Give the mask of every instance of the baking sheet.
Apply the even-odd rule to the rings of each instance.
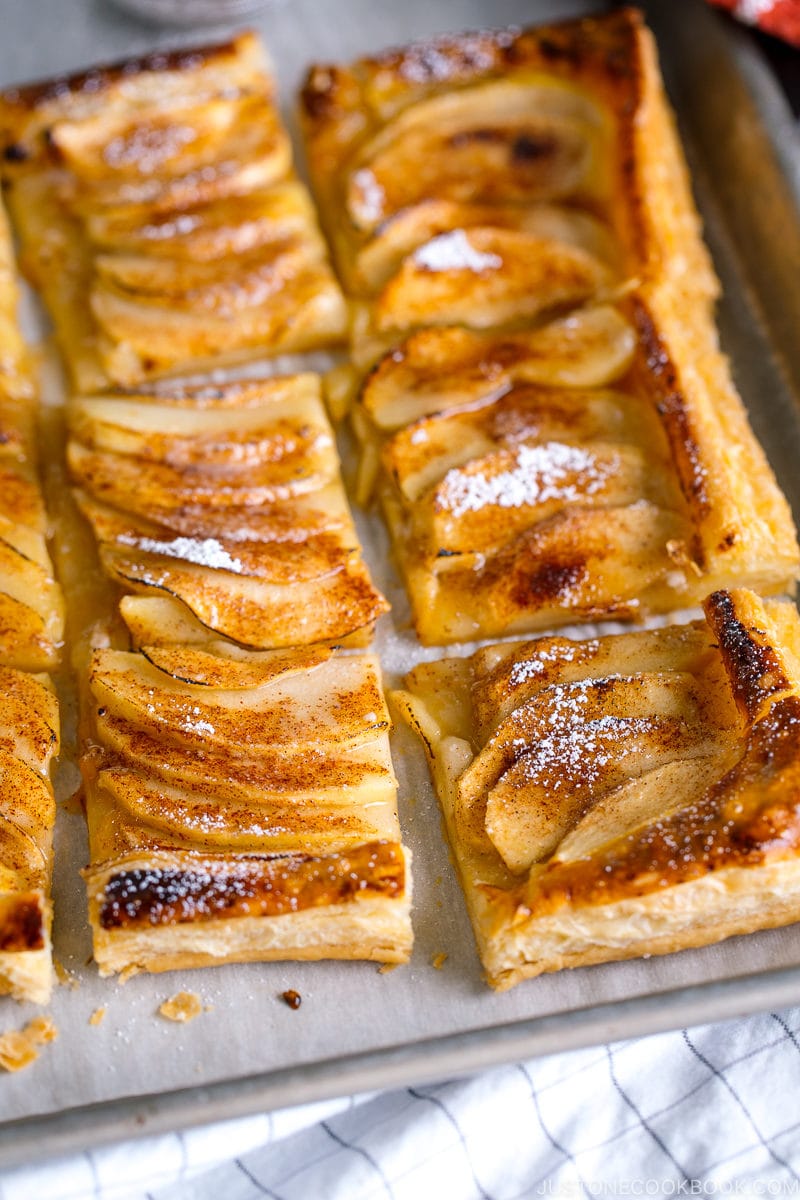
[[[93,966],[79,868],[86,860],[83,818],[66,810],[59,814],[55,951],[80,986],[57,988],[51,1011],[61,1036],[29,1071],[0,1078],[0,1166],[108,1141],[351,1091],[451,1076],[516,1058],[800,1000],[800,926],[736,939],[700,951],[547,975],[499,996],[485,988],[462,900],[440,833],[440,819],[420,747],[404,728],[393,736],[403,829],[414,852],[416,945],[412,964],[381,975],[374,964],[254,964],[117,981],[99,979]],[[754,424],[797,515],[800,511],[800,415],[791,385],[800,382],[800,233],[794,131],[775,87],[748,43],[697,4],[657,1],[645,6],[659,36],[670,91],[677,104],[710,244],[726,290],[719,325]],[[278,0],[253,22],[271,48],[288,106],[307,64],[314,59],[341,59],[436,31],[566,17],[601,5],[523,0],[403,0]],[[4,0],[0,85],[187,39],[124,16],[102,0]],[[394,604],[394,623],[384,620],[378,642],[389,686],[414,662],[439,652],[419,650],[407,626],[407,602],[388,564],[386,537],[377,519],[361,518],[360,529],[373,575]],[[186,1027],[168,1023],[155,1014],[161,1001],[183,987],[198,992],[209,1009]],[[19,1027],[35,1009],[2,1001],[0,1028]],[[302,993],[302,1007],[293,1012],[277,998],[288,987]],[[65,792],[77,779],[69,762],[60,781]],[[89,1015],[100,1006],[107,1010],[102,1024],[89,1026]],[[431,960],[444,952],[448,957],[438,971]]]

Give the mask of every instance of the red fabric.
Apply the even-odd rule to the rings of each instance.
[[[759,3],[745,0],[709,0],[712,4],[725,9],[749,23],[754,23],[765,32],[779,37],[796,47],[800,47],[800,0],[763,0]]]

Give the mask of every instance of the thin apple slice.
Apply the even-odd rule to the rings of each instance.
[[[597,798],[560,843],[553,861],[563,863],[584,859],[640,828],[657,823],[697,803],[707,791],[724,776],[727,766],[725,750],[719,748],[715,754],[708,745],[708,752],[655,767],[642,776],[623,783]]]
[[[278,584],[291,584],[317,579],[344,568],[357,550],[354,534],[348,538],[336,533],[325,533],[299,541],[271,542],[238,540],[204,536],[192,537],[178,533],[168,525],[157,525],[133,514],[124,514],[113,508],[97,503],[78,490],[76,497],[79,507],[90,522],[101,547],[123,556],[133,557],[140,554],[231,571],[237,574]]]
[[[169,509],[197,505],[216,507],[274,504],[320,488],[332,480],[338,472],[338,460],[332,442],[321,439],[312,449],[298,449],[279,461],[252,464],[236,469],[204,469],[202,465],[177,466],[87,449],[73,440],[68,444],[68,462],[74,480],[94,497],[123,510],[138,512],[145,516],[154,508]]]
[[[324,415],[318,390],[299,387],[284,399],[267,400],[262,406],[211,408],[199,411],[167,404],[139,403],[115,399],[91,398],[78,400],[70,406],[69,424],[71,435],[90,449],[136,456],[144,459],[182,465],[205,462],[210,466],[229,465],[234,467],[279,459],[292,452],[309,451],[318,439],[330,440],[330,429]]]
[[[48,635],[47,622],[27,604],[4,592],[0,572],[0,656],[3,662],[19,670],[43,671],[57,665],[59,642]]]
[[[256,190],[244,195],[234,195],[204,204],[195,204],[173,211],[154,212],[151,205],[124,204],[114,208],[108,207],[89,213],[85,226],[91,241],[98,247],[109,251],[205,261],[225,255],[241,254],[256,248],[302,234],[315,217],[306,190],[296,181],[285,181],[264,190]]]
[[[641,776],[668,763],[697,756],[703,758],[713,752],[715,745],[700,726],[687,724],[677,718],[641,717],[597,720],[574,728],[567,736],[545,736],[533,750],[511,766],[488,793],[485,816],[485,832],[509,869],[519,874],[552,855],[563,838],[593,803],[628,779]]]
[[[583,640],[561,637],[542,637],[515,646],[497,663],[492,662],[489,650],[476,652],[475,661],[475,679],[471,690],[473,715],[480,740],[486,741],[494,729],[517,708],[553,684],[572,684],[590,677],[631,676],[637,673],[674,671],[708,676],[717,657],[705,623],[695,622],[690,624],[670,626],[656,630],[627,633],[624,638],[594,638]],[[723,688],[715,698],[718,704],[717,717],[708,712],[708,722],[727,728],[735,728],[738,724],[734,705],[725,701]]]
[[[360,148],[345,182],[346,213],[357,229],[369,232],[393,213],[428,196],[473,203],[527,203],[572,197],[587,199],[606,194],[603,149],[610,125],[602,109],[583,91],[553,77],[541,75],[519,79],[491,80],[421,100],[387,121],[380,131]]]
[[[307,675],[274,680],[258,688],[230,691],[178,683],[168,679],[140,655],[107,650],[94,653],[90,673],[90,690],[99,707],[137,728],[157,736],[162,733],[196,748],[246,746],[249,754],[276,744],[317,748],[361,744],[388,729],[389,721],[379,683],[377,663],[370,656],[340,657]]]
[[[333,652],[330,647],[318,646],[286,651],[248,652],[226,643],[216,643],[206,651],[190,645],[162,646],[141,646],[141,652],[145,658],[160,670],[179,681],[217,688],[241,688],[256,687],[278,677],[310,671],[329,660]]]
[[[167,646],[175,644],[211,645],[217,640],[214,631],[205,626],[177,599],[164,595],[124,595],[119,604],[120,613],[130,632],[134,647],[138,648],[145,644]]]
[[[574,209],[542,204],[534,207],[478,205],[425,197],[421,202],[394,214],[377,228],[373,236],[356,255],[355,268],[360,287],[373,293],[382,288],[401,266],[403,259],[421,245],[442,234],[457,229],[466,229],[478,225],[509,229],[577,246],[605,262],[612,263],[615,253],[615,245],[609,229],[594,217]]]
[[[56,122],[49,131],[52,144],[79,181],[79,197],[93,209],[99,204],[147,203],[155,207],[174,208],[267,185],[285,176],[291,165],[291,149],[274,104],[264,95],[254,94],[230,98],[216,97],[202,103],[195,99],[184,109],[171,103],[166,109],[137,108],[120,111],[112,107],[92,117],[82,115],[81,120]]]
[[[50,835],[55,819],[55,802],[49,778],[45,777],[36,769],[6,750],[0,749],[0,829],[10,825],[24,836],[18,839],[12,835],[21,849],[25,848],[24,861],[34,863],[43,858],[49,845]],[[17,870],[23,869],[22,864],[4,854],[0,856],[5,865]],[[38,853],[26,850],[28,840],[35,846]]]
[[[525,442],[563,440],[573,443],[596,439],[636,442],[643,426],[642,407],[636,400],[621,393],[564,389],[555,390],[526,384],[516,384],[497,399],[420,418],[394,434],[385,445],[382,453],[383,463],[407,500],[413,501],[452,470],[484,456],[501,446],[515,447]]]
[[[213,778],[195,789],[174,788],[155,778],[123,769],[107,769],[100,772],[97,784],[109,793],[116,805],[131,814],[137,822],[166,835],[167,844],[183,845],[196,850],[212,849],[238,852],[279,853],[301,852],[309,854],[328,853],[373,840],[396,837],[396,819],[391,802],[361,807],[330,807],[320,804],[262,805],[222,804],[217,797]]]
[[[364,564],[355,552],[345,566],[317,579],[281,585],[237,574],[227,568],[218,543],[208,538],[206,543],[201,543],[199,553],[208,555],[205,567],[184,559],[108,546],[100,548],[103,566],[112,577],[135,590],[162,591],[182,601],[204,626],[251,649],[272,649],[340,639],[375,621],[389,606],[372,584]]]
[[[113,383],[130,388],[191,361],[198,365],[223,356],[241,357],[246,351],[258,346],[265,354],[311,349],[343,338],[347,328],[347,310],[342,296],[322,256],[312,259],[299,271],[296,259],[286,258],[268,273],[268,280],[254,271],[247,280],[232,280],[209,295],[207,304],[198,296],[164,299],[129,293],[97,280],[90,297],[91,310],[105,339],[98,345],[104,368]]]
[[[512,333],[486,334],[459,328],[435,328],[417,331],[378,363],[365,382],[360,402],[379,428],[392,431],[428,415],[489,400],[508,391],[515,381],[561,388],[605,387],[629,370],[636,346],[636,335],[627,321],[611,305],[600,305],[579,311],[535,329]]]
[[[625,505],[637,501],[645,491],[648,470],[652,469],[638,448],[605,442],[577,445],[566,442],[550,441],[502,449],[449,470],[434,488],[420,500],[416,512],[415,531],[435,552],[480,553],[497,550],[523,531],[576,505],[582,508]]]
[[[4,536],[0,536],[0,591],[11,599],[32,609],[42,620],[45,636],[55,641],[60,640],[63,625],[61,596],[58,586],[53,579],[49,562],[44,566],[27,555]],[[11,536],[27,545],[28,537],[18,536],[22,532],[17,528]],[[31,537],[38,538],[42,545],[42,554],[36,557],[46,557],[46,549],[40,536],[31,533]]]
[[[35,469],[30,462],[10,461],[0,460],[0,515],[12,525],[23,525],[43,535],[47,529],[47,519],[40,486]],[[0,440],[4,435],[4,430],[0,428]]]
[[[175,787],[186,785],[208,792],[213,779],[214,796],[227,803],[302,803],[309,798],[331,807],[393,801],[396,784],[386,737],[379,731],[371,740],[352,747],[310,748],[307,744],[262,746],[251,752],[247,745],[221,745],[193,748],[163,732],[151,735],[106,712],[94,716],[95,731],[104,746],[128,767],[156,775]]]
[[[435,238],[413,251],[375,300],[374,321],[379,332],[409,329],[421,325],[462,323],[472,328],[480,329],[543,316],[566,306],[575,307],[598,296],[612,285],[612,273],[598,258],[578,247],[553,240],[487,226],[477,226],[467,230],[456,229]]]
[[[668,671],[656,671],[586,679],[547,687],[519,706],[497,727],[496,732],[459,779],[459,795],[469,801],[488,792],[509,769],[522,759],[531,757],[532,767],[536,765],[538,752],[548,739],[570,738],[574,733],[576,743],[584,737],[583,729],[595,731],[602,745],[610,744],[624,732],[623,722],[633,722],[631,737],[636,730],[636,722],[642,722],[642,733],[649,734],[652,722],[673,720],[685,724],[697,725],[700,710],[695,681],[691,674]],[[580,755],[576,753],[570,760],[572,769],[579,774],[581,766]],[[564,782],[553,789],[559,793],[568,787]],[[618,758],[628,753],[620,750]]]
[[[415,603],[417,630],[423,642],[439,643],[443,623],[449,640],[471,640],[480,628],[486,637],[551,626],[563,620],[565,604],[574,620],[634,616],[650,588],[668,589],[676,606],[680,604],[686,583],[682,565],[690,561],[685,522],[679,514],[643,500],[623,508],[565,510],[549,521],[526,530],[504,548],[481,562],[477,555],[459,554],[427,559],[419,575],[411,575],[411,586],[429,589],[422,604]],[[438,578],[447,572],[446,593],[438,594]],[[413,563],[405,569],[415,571]]]
[[[0,665],[0,748],[16,757],[32,769],[47,776],[50,759],[59,750],[59,714],[57,697],[41,680]]]

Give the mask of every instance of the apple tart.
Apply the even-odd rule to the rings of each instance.
[[[488,982],[500,990],[542,972],[693,947],[800,919],[800,704],[800,621],[795,605],[741,590],[715,592],[704,603],[704,621],[581,641],[556,636],[486,646],[471,657],[418,665],[392,701],[425,744]]]
[[[58,662],[65,628],[62,595],[55,579],[47,545],[48,525],[39,477],[36,450],[37,401],[32,366],[17,321],[18,290],[6,215],[0,208],[0,663],[24,670],[40,671],[53,668]]]
[[[683,158],[662,86],[652,40],[636,12],[625,10],[539,30],[483,32],[433,40],[342,67],[314,67],[304,89],[304,122],[312,176],[341,277],[356,303],[351,352],[355,371],[334,377],[331,399],[337,411],[347,410],[354,374],[359,381],[350,414],[362,449],[358,499],[380,498],[422,642],[433,644],[510,634],[599,617],[632,618],[689,606],[718,588],[744,584],[766,594],[794,589],[800,557],[789,509],[755,439],[717,343],[712,311],[718,285],[702,240]]]
[[[213,365],[337,343],[345,333],[346,313],[307,192],[294,175],[289,138],[281,122],[263,52],[256,35],[245,33],[224,44],[149,56],[3,92],[0,103],[5,182],[13,217],[22,241],[24,269],[45,298],[77,390],[86,393]]]
[[[59,749],[59,704],[47,676],[28,674],[0,664],[0,994],[11,993],[16,999],[47,1003],[52,987],[50,882],[55,801],[49,774],[50,762]]]
[[[149,393],[108,394],[71,400],[68,411],[69,437],[67,457],[79,507],[94,528],[103,567],[128,593],[121,610],[139,642],[202,641],[209,633],[257,650],[321,642],[367,645],[377,617],[389,607],[370,580],[345,498],[334,437],[321,400],[319,376],[309,374],[184,387],[163,384]]]
[[[142,646],[138,653],[96,649],[89,665],[83,709],[87,749],[83,759],[91,864],[85,871],[96,960],[102,974],[134,969],[154,971],[227,962],[275,959],[363,958],[386,962],[406,962],[411,948],[409,853],[401,844],[388,736],[389,723],[377,660],[371,655],[338,655],[325,646],[258,653],[211,641],[204,645]]]

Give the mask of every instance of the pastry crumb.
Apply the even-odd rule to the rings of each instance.
[[[48,1017],[36,1017],[20,1031],[10,1031],[0,1035],[0,1068],[9,1072],[16,1072],[29,1066],[38,1058],[40,1046],[54,1040],[58,1034],[55,1024]]]
[[[431,961],[434,968],[438,970],[441,970],[449,955],[445,952],[440,952],[433,956]]]
[[[289,989],[281,993],[280,997],[291,1009],[296,1010],[301,1006],[302,1000],[300,993],[293,989]]]
[[[98,1026],[103,1020],[106,1014],[106,1008],[103,1006],[94,1010],[90,1016],[88,1022],[92,1026]]]
[[[167,1020],[180,1023],[187,1022],[195,1018],[204,1010],[200,998],[196,993],[181,991],[163,1002],[158,1009],[159,1014]]]
[[[386,974],[396,969],[396,968],[402,964],[395,962],[390,962],[384,963],[378,968],[378,974]]]
[[[130,964],[119,973],[117,982],[124,985],[132,977],[139,973],[139,967],[134,964]]]
[[[59,984],[63,985],[75,990],[80,987],[80,982],[73,972],[68,969],[57,957],[54,957],[54,970]]]

